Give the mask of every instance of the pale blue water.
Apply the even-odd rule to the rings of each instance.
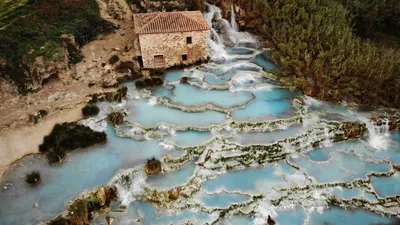
[[[361,197],[362,193],[362,191],[361,190],[356,188],[352,189],[342,188],[334,188],[333,194],[343,199],[346,199],[357,198]]]
[[[178,145],[182,147],[196,146],[201,144],[211,139],[213,135],[209,132],[204,132],[189,130],[185,131],[177,131],[174,136],[169,136],[165,139],[172,141]]]
[[[245,104],[253,99],[253,96],[251,92],[244,91],[232,92],[228,90],[207,90],[186,84],[179,84],[172,90],[170,94],[166,94],[165,91],[156,92],[156,97],[166,97],[170,98],[173,102],[190,107],[191,106],[200,107],[205,106],[209,103],[222,108],[231,108]],[[159,88],[163,90],[163,87]]]
[[[206,73],[206,74],[204,78],[205,82],[209,83],[207,84],[216,85],[223,86],[228,84],[228,82],[224,80],[219,79],[219,78],[214,75],[210,73]]]
[[[128,109],[130,113],[128,116],[128,120],[131,122],[137,122],[142,125],[147,126],[155,126],[161,122],[165,122],[169,124],[184,126],[207,126],[219,124],[223,123],[225,120],[226,114],[214,111],[197,112],[193,113],[185,112],[175,109],[169,108],[163,105],[151,105],[148,100],[142,99],[140,100],[132,100],[128,101]]]
[[[270,61],[266,59],[265,58],[262,54],[258,54],[253,60],[254,63],[260,66],[266,71],[270,71],[278,68],[275,64]]]
[[[278,213],[278,217],[275,218],[275,221],[283,225],[302,225],[304,221],[305,214],[303,209],[299,207],[294,208],[296,209],[291,210],[279,211]]]
[[[174,71],[168,71],[166,76],[165,79],[166,81],[171,82],[179,81],[182,76],[183,78],[184,72],[180,70]]]
[[[92,189],[100,185],[108,182],[120,169],[125,169],[141,165],[149,158],[154,157],[159,158],[168,153],[161,149],[157,141],[148,141],[142,142],[127,138],[122,138],[116,137],[112,128],[108,127],[107,131],[108,143],[104,145],[100,145],[71,153],[63,164],[56,166],[49,166],[47,162],[44,158],[38,159],[35,157],[34,163],[30,163],[32,156],[25,157],[21,162],[21,166],[17,166],[13,167],[4,174],[0,187],[4,187],[6,183],[11,183],[14,185],[7,190],[1,189],[0,194],[0,198],[2,202],[7,202],[7,204],[0,204],[0,218],[1,224],[24,224],[35,223],[48,220],[64,210],[68,206],[68,202],[80,194],[86,189]],[[33,170],[40,170],[42,177],[42,182],[39,186],[32,188],[26,185],[23,178],[26,172]],[[34,208],[34,202],[39,202],[39,208]]]
[[[249,200],[250,199],[246,196],[237,194],[220,193],[218,194],[211,194],[213,195],[203,194],[200,198],[201,200],[206,206],[211,207],[223,208],[227,208],[231,205],[237,203],[241,203]]]
[[[196,167],[195,163],[188,163],[190,164],[176,171],[163,174],[164,173],[159,173],[155,175],[151,176],[146,179],[146,182],[150,187],[162,189],[168,189],[176,187],[183,184],[189,180],[193,175]]]
[[[379,196],[383,197],[396,195],[400,195],[400,173],[396,172],[394,176],[388,177],[371,177],[372,183],[373,186]]]
[[[325,211],[321,216],[316,212],[312,212],[309,225],[323,225],[327,224],[336,225],[376,225],[374,224],[386,225],[397,224],[394,219],[390,219],[386,217],[383,217],[377,214],[369,213],[363,210],[356,210],[355,212],[343,210],[338,208],[334,208]]]
[[[222,175],[215,179],[210,180],[203,183],[203,188],[210,192],[216,191],[222,188],[226,190],[232,191],[253,192],[260,192],[267,191],[274,186],[280,186],[286,183],[285,182],[282,176],[273,174],[275,170],[271,164],[269,166],[262,168],[257,169],[253,168],[237,171],[230,171]],[[282,161],[279,165],[284,168],[293,171],[293,169],[288,166]],[[237,182],[240,181],[245,181],[247,182]]]
[[[292,106],[290,101],[286,100],[276,100],[272,101],[260,100],[256,100],[251,103],[244,109],[239,109],[235,110],[232,114],[233,119],[239,121],[261,121],[270,119],[286,117],[290,117],[295,115],[295,110]]]
[[[335,151],[331,153],[332,157],[331,161],[327,161],[321,164],[316,162],[310,161],[306,156],[302,155],[294,159],[290,159],[293,163],[301,167],[303,171],[308,173],[317,179],[318,182],[327,182],[346,181],[350,181],[355,179],[360,178],[364,179],[368,173],[373,172],[386,172],[390,170],[390,166],[385,163],[377,163],[367,162],[361,159],[356,155],[352,152],[341,152]]]

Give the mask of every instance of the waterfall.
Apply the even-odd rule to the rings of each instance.
[[[225,49],[226,46],[245,46],[249,45],[253,47],[257,46],[257,40],[253,36],[246,32],[238,32],[238,26],[236,22],[236,17],[233,6],[232,7],[231,23],[222,17],[222,13],[221,9],[214,5],[209,4],[205,3],[209,11],[204,14],[206,20],[211,28],[208,40],[210,55],[212,59],[217,61],[224,60],[222,61],[228,60],[231,58],[228,54]]]
[[[143,195],[146,182],[147,175],[146,174],[143,170],[139,170],[135,169],[136,170],[128,170],[121,173],[115,177],[112,183],[117,187],[118,197],[121,202],[121,205],[123,205],[127,206],[132,202],[136,200],[137,196],[142,195]]]
[[[368,143],[374,148],[380,150],[384,150],[388,147],[389,143],[389,138],[388,140],[389,132],[389,121],[388,119],[384,119],[382,125],[378,125],[373,121],[370,120],[366,118],[361,118],[361,121],[365,123],[369,133]]]
[[[233,4],[232,3],[231,10],[231,27],[234,29],[232,30],[239,31],[238,25],[236,21],[235,9]]]

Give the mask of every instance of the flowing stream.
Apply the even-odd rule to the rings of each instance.
[[[207,4],[208,12],[204,15],[212,27],[208,42],[211,62],[197,67],[167,72],[165,85],[154,90],[137,90],[133,84],[126,84],[129,88],[128,98],[121,103],[99,103],[101,110],[99,116],[80,122],[98,130],[105,130],[109,143],[70,153],[63,165],[49,166],[44,158],[37,155],[24,157],[4,173],[0,186],[0,224],[39,224],[47,221],[66,210],[71,201],[83,192],[104,184],[115,184],[118,189],[118,202],[114,203],[110,212],[95,219],[91,224],[106,224],[106,217],[114,217],[114,224],[211,224],[267,224],[268,215],[274,218],[277,224],[288,225],[350,224],[355,225],[380,224],[398,224],[399,203],[376,204],[379,200],[400,194],[400,173],[393,170],[392,164],[400,164],[400,132],[389,132],[388,123],[378,126],[367,119],[373,112],[351,110],[339,105],[328,104],[302,95],[298,92],[279,87],[267,72],[277,68],[268,58],[268,50],[258,48],[257,38],[239,31],[233,5],[230,22],[222,18],[220,8]],[[370,137],[334,142],[341,122],[358,120],[366,122]],[[168,190],[180,187],[181,196],[175,202],[167,202],[161,206],[146,200],[146,190]],[[151,156],[163,161],[163,172],[148,178],[141,167]],[[124,109],[127,113],[124,124],[116,128],[107,124],[104,119],[110,111]],[[43,181],[39,186],[32,188],[24,183],[24,174],[32,169],[40,170]],[[334,195],[338,199],[351,201],[362,200],[365,204],[351,209],[327,204]],[[178,82],[183,76],[189,77],[189,84]],[[124,183],[121,176],[130,176],[131,183]],[[118,209],[121,205],[128,206],[125,212]],[[354,185],[358,179],[366,185]]]

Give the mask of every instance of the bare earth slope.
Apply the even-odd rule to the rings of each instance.
[[[68,79],[55,79],[51,80],[39,91],[25,96],[14,94],[0,95],[0,177],[5,170],[16,160],[27,154],[38,152],[38,146],[41,142],[44,136],[48,134],[56,123],[64,122],[75,121],[81,118],[81,109],[87,100],[87,95],[93,93],[103,91],[101,87],[104,82],[108,83],[115,82],[116,75],[113,71],[113,67],[108,64],[108,59],[114,54],[118,55],[120,59],[126,61],[131,60],[135,52],[132,13],[125,0],[98,0],[101,10],[101,16],[119,26],[118,30],[111,34],[101,37],[97,40],[85,45],[81,50],[84,57],[83,61],[65,71],[69,75]],[[50,113],[41,121],[35,125],[28,121],[28,115],[42,109],[46,110]],[[0,86],[3,90],[10,87],[1,86],[0,80]],[[88,86],[89,83],[95,83],[93,87]],[[107,65],[102,66],[103,62]]]

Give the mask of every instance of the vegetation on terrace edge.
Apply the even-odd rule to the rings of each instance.
[[[70,64],[79,62],[82,58],[78,49],[68,41],[64,40],[60,35],[67,34],[72,34],[75,38],[76,43],[81,46],[95,39],[97,35],[103,32],[109,32],[114,29],[114,25],[100,17],[99,8],[96,0],[22,0],[8,1],[0,0],[0,76],[13,81],[18,85],[20,91],[26,91],[26,85],[30,82],[32,70],[31,65],[35,58],[42,55],[47,60],[56,60],[63,56],[63,52],[68,51]]]
[[[121,111],[118,111],[110,113],[107,117],[107,121],[108,121],[115,126],[116,125],[122,124],[124,119],[125,113]]]
[[[336,101],[345,100],[365,104],[381,105],[395,107],[400,107],[400,54],[399,48],[400,40],[400,1],[394,0],[383,1],[377,0],[364,1],[360,0],[349,1],[345,0],[266,0],[237,1],[246,10],[246,28],[262,36],[264,45],[272,49],[271,59],[282,68],[278,75],[285,82],[303,90],[306,94],[314,96],[323,100]]]
[[[74,200],[68,209],[68,213],[61,214],[46,224],[50,225],[89,225],[92,221],[97,213],[101,213],[107,211],[113,202],[117,200],[117,188],[114,186],[101,186],[83,196],[81,196]]]
[[[147,174],[150,175],[154,174],[160,171],[161,171],[161,162],[154,157],[148,160],[147,161],[145,165],[145,169]]]
[[[52,164],[60,162],[66,157],[66,153],[75,150],[79,148],[85,148],[96,144],[103,143],[107,142],[107,136],[104,132],[100,132],[94,131],[88,127],[78,124],[75,121],[70,123],[56,124],[50,134],[44,137],[43,143],[39,145],[39,151],[47,156],[49,163]]]

